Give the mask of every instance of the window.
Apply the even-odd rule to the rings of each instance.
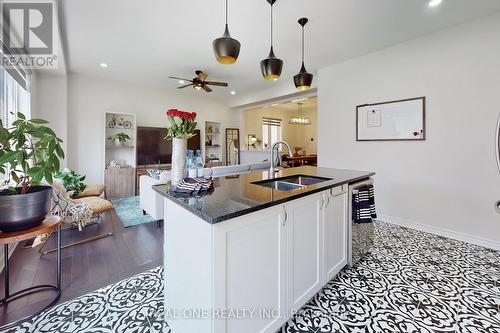
[[[267,149],[271,148],[272,144],[282,139],[282,129],[281,125],[282,121],[281,119],[271,118],[264,117],[262,121],[262,126],[263,148]]]
[[[17,118],[17,113],[20,112],[24,114],[29,119],[31,115],[30,100],[30,93],[23,88],[12,76],[0,67],[0,117],[5,127],[10,127]]]
[[[6,71],[0,67],[0,119],[2,122],[4,127],[10,127],[17,118],[17,113],[20,112],[24,114],[29,119],[31,116],[30,93],[22,86]],[[5,176],[0,173],[0,186]]]
[[[9,62],[10,57],[14,55],[6,44],[5,44],[0,39],[0,56],[5,67],[6,68],[0,67],[0,118],[5,126],[8,127],[16,120],[18,111],[22,113],[29,119],[31,117],[30,92],[30,77],[31,71],[26,69],[18,64],[16,64]]]

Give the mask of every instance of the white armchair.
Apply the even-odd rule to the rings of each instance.
[[[140,208],[151,216],[156,220],[162,220],[164,217],[163,201],[163,197],[155,191],[153,190],[152,186],[155,185],[162,184],[170,180],[171,176],[171,172],[166,171],[160,174],[160,179],[153,178],[148,175],[144,175],[140,177]]]

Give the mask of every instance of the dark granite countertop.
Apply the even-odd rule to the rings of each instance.
[[[253,183],[268,179],[268,171],[266,170],[232,176],[214,178],[215,189],[213,193],[199,198],[178,198],[171,195],[169,190],[171,183],[153,186],[154,190],[163,196],[175,202],[199,217],[211,224],[217,223],[250,213],[335,187],[367,178],[375,174],[375,172],[326,168],[320,168],[308,166],[284,169],[276,174],[275,179],[295,175],[302,175],[329,178],[329,180],[302,188],[284,191],[264,187]]]

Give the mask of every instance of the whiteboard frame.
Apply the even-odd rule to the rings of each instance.
[[[379,141],[426,141],[426,96],[421,97],[412,98],[390,101],[370,104],[357,105],[356,109],[356,142]],[[390,104],[400,103],[401,102],[414,101],[416,100],[422,100],[422,117],[423,131],[422,136],[418,138],[402,139],[397,138],[379,139],[359,139],[359,109],[363,107]]]

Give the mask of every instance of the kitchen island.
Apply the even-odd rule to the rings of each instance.
[[[199,198],[177,198],[170,193],[170,184],[154,186],[155,190],[165,197],[165,256],[165,318],[173,333],[274,333],[298,310],[304,305],[346,265],[348,246],[348,184],[371,177],[373,172],[310,167],[283,169],[270,179],[267,171],[250,173],[214,179],[215,188],[212,194]]]

